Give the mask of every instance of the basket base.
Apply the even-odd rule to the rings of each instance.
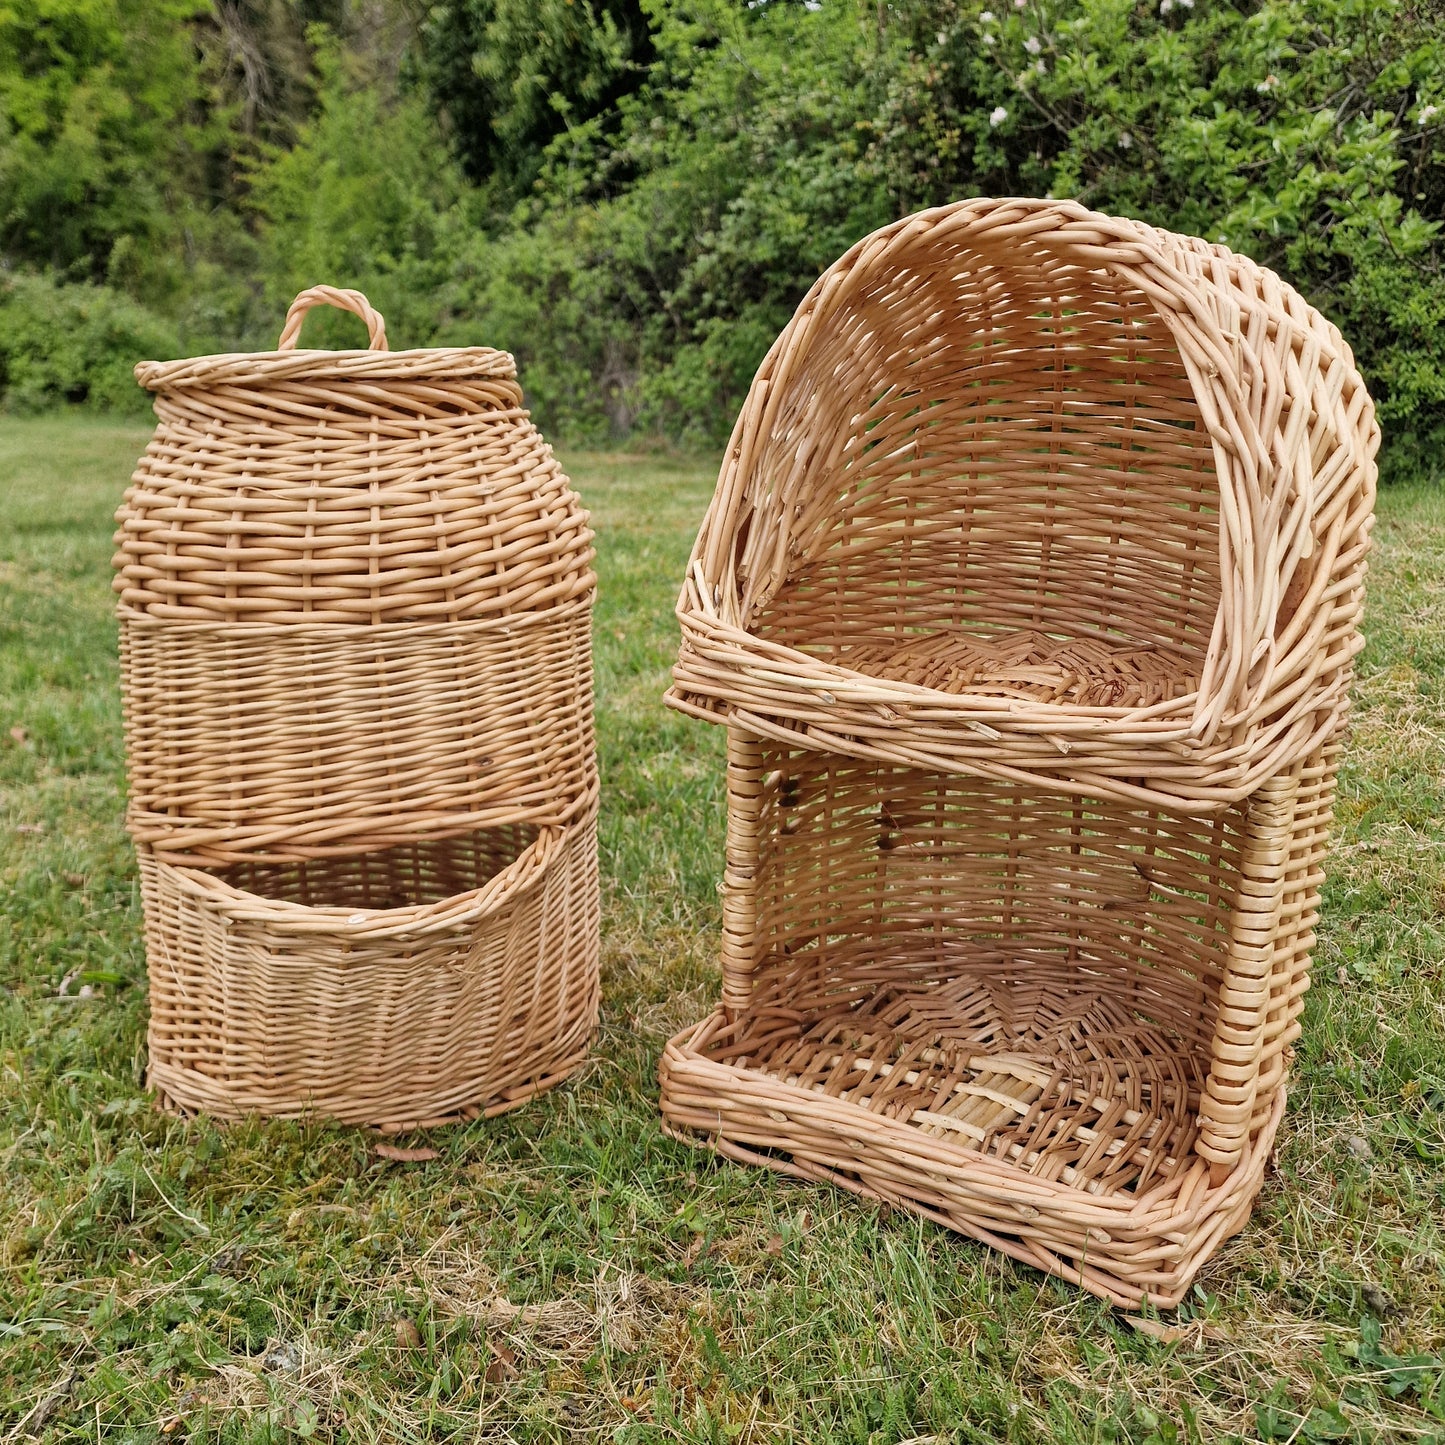
[[[1237,1166],[1216,1186],[1194,1146],[1202,1065],[1171,1028],[1136,1016],[1087,978],[1036,969],[1022,982],[1002,982],[997,970],[978,969],[937,985],[886,983],[874,994],[807,1008],[788,1007],[782,994],[729,1018],[723,1008],[668,1043],[660,1067],[663,1125],[675,1138],[709,1143],[725,1156],[905,1207],[1129,1309],[1176,1306],[1207,1257],[1248,1221],[1284,1106],[1284,1091]]]
[[[1095,638],[1055,636],[1033,631],[990,636],[944,631],[920,634],[903,643],[864,643],[830,660],[868,677],[905,682],[955,695],[964,693],[1075,707],[1147,707],[1197,691],[1198,678],[1186,657],[1154,644],[1107,644]]]
[[[570,1079],[589,1059],[591,1034],[574,1053],[551,1064],[548,1072],[481,1101],[462,1105],[449,1112],[410,1119],[341,1120],[325,1109],[268,1112],[265,1117],[359,1124],[383,1135],[442,1128],[499,1116],[517,1109]],[[228,1123],[255,1116],[255,1111],[240,1110],[204,1076],[153,1065],[147,1071],[146,1083],[156,1107],[163,1112],[189,1118],[203,1115]]]

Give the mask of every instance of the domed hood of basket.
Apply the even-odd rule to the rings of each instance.
[[[219,355],[138,365],[137,379],[154,393],[158,426],[117,517],[116,589],[124,607],[159,618],[218,622],[347,623],[440,622],[514,615],[589,600],[594,583],[588,515],[525,410],[512,356],[487,347],[388,351],[383,320],[359,293],[316,287],[296,298],[276,352]],[[293,349],[306,311],[320,302],[353,310],[369,325],[371,349],[335,352]]]
[[[770,676],[789,665],[831,696],[848,679],[809,673],[825,665],[923,691],[897,694],[898,702],[934,706],[951,691],[977,693],[973,673],[1003,674],[1006,693],[1022,682],[1058,701],[1079,681],[1076,652],[1063,664],[1036,655],[1051,639],[1125,649],[1106,669],[1134,673],[1143,654],[1169,660],[1138,693],[1106,685],[1079,705],[1158,708],[1187,721],[1191,746],[1213,739],[1230,719],[1270,715],[1265,700],[1302,717],[1292,679],[1313,666],[1311,611],[1298,612],[1354,532],[1341,511],[1372,496],[1378,430],[1363,385],[1339,332],[1276,276],[1222,247],[1059,201],[978,198],[910,216],[861,240],[817,281],[760,366],[725,455],[717,491],[698,537],[679,607],[687,638],[677,678],[698,660],[696,706],[705,711],[739,685],[701,678],[730,645],[743,655],[764,638]],[[994,662],[956,656],[949,685],[941,686],[947,655],[902,656],[904,642],[948,647],[998,641]]]

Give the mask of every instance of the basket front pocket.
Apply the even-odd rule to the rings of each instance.
[[[224,1117],[316,1115],[391,1128],[418,1127],[505,1109],[523,1101],[576,1065],[595,1024],[597,907],[594,799],[582,818],[565,828],[511,825],[355,855],[284,864],[247,863],[217,870],[175,866],[140,848],[151,973],[151,1083],[175,1105]]]

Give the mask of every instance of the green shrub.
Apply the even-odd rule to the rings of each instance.
[[[193,119],[203,93],[191,25],[209,8],[204,0],[47,0],[41,4],[0,4],[0,253],[12,262],[102,281],[115,281],[116,246],[129,247],[128,263],[148,273],[172,248],[179,232],[178,216],[188,208],[180,180],[195,181],[196,150],[203,142]]]
[[[591,117],[614,113],[617,102],[640,85],[652,55],[646,0],[448,0],[425,8],[422,57],[433,98],[452,129],[458,154],[471,178],[498,195],[513,198],[527,194],[536,178],[549,141]]]
[[[863,233],[913,209],[979,194],[1055,195],[1222,241],[1278,270],[1342,327],[1367,377],[1387,433],[1387,471],[1434,469],[1445,450],[1445,149],[1445,10],[1410,0],[905,0],[881,7],[844,0],[743,5],[720,0],[660,0],[653,6],[655,63],[641,92],[553,141],[532,202],[510,216],[488,255],[555,257],[545,291],[510,301],[539,371],[566,363],[576,415],[587,415],[586,390],[602,386],[608,357],[627,356],[634,421],[691,440],[722,440],[761,355],[818,273]]]
[[[959,7],[919,44],[894,93],[894,106],[915,123],[880,127],[878,151],[889,171],[908,173],[918,196],[937,202],[963,190],[1076,196],[1089,205],[1223,242],[1278,271],[1341,327],[1367,377],[1389,442],[1387,469],[1438,468],[1445,441],[1445,169],[1445,10],[1422,0],[1121,0],[991,0]],[[919,134],[956,137],[948,164],[940,167],[912,142]]]
[[[454,262],[452,278],[445,295],[445,320],[436,338],[440,344],[493,346],[515,355],[528,406],[547,433],[574,441],[595,442],[630,431],[636,414],[637,350],[609,289],[616,278],[603,259],[608,245],[595,211],[586,208],[550,216],[544,224],[493,238],[478,230],[469,236]]]
[[[529,401],[552,434],[586,441],[643,430],[715,446],[726,437],[760,358],[817,275],[863,234],[913,210],[975,195],[1054,195],[1222,241],[1282,273],[1342,328],[1366,376],[1386,429],[1385,473],[1441,473],[1445,447],[1445,10],[1437,0],[583,0],[451,0],[446,4],[208,6],[201,0],[57,0],[0,14],[0,265],[19,268],[0,298],[4,404],[31,408],[70,398],[108,407],[132,404],[129,364],[137,354],[271,346],[290,296],[316,281],[363,288],[386,316],[393,345],[493,343],[516,352]],[[331,314],[307,323],[310,344],[360,345],[355,319]]]
[[[132,370],[142,359],[166,359],[181,354],[175,327],[112,288],[86,283],[63,283],[45,275],[20,273],[0,284],[0,397],[6,409],[21,412],[37,411],[65,403],[84,404],[100,410],[142,413],[150,406],[148,396],[136,383]]]
[[[886,92],[887,55],[874,52],[850,9],[825,12],[779,3],[749,11],[726,0],[654,6],[656,59],[643,90],[619,102],[617,114],[574,125],[551,145],[533,199],[504,219],[498,239],[478,247],[480,255],[505,262],[498,273],[468,294],[489,316],[510,319],[494,331],[502,345],[515,339],[528,394],[537,393],[539,416],[559,435],[640,429],[698,445],[725,439],[760,358],[817,274],[860,235],[891,218],[883,189],[865,164],[859,124]],[[540,263],[549,279],[540,289],[527,269]]]
[[[290,149],[274,149],[251,171],[251,206],[260,218],[260,266],[265,294],[275,314],[276,327],[295,293],[318,282],[362,290],[386,319],[391,347],[429,345],[440,319],[441,289],[449,270],[453,237],[463,222],[456,212],[462,193],[461,178],[421,100],[411,94],[387,94],[353,64],[330,33],[318,25],[311,35],[319,78],[317,111]],[[321,308],[307,321],[302,345],[353,347],[367,344],[355,319]],[[259,344],[274,346],[274,331]]]

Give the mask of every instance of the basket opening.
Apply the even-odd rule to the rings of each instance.
[[[1212,447],[1177,346],[1148,297],[1118,277],[1025,242],[1003,253],[953,248],[945,242],[919,246],[917,254],[858,289],[793,369],[753,471],[755,508],[739,564],[750,627],[778,641],[855,669],[958,691],[1002,691],[1095,704],[1156,702],[1194,689],[1219,606],[1219,487]]]
[[[448,839],[414,843],[350,855],[287,863],[243,863],[208,871],[232,886],[269,899],[316,907],[338,907],[373,910],[409,907],[441,901],[478,888],[516,861],[539,835],[536,826],[511,825],[481,830]]]
[[[758,953],[749,1000],[720,1054],[792,1083],[915,1120],[961,1147],[992,1150],[1034,1171],[1081,1167],[1094,1142],[1108,1134],[1084,1182],[1111,1190],[1139,1186],[1190,1160],[1200,1093],[1207,1077],[1240,848],[1238,812],[1192,820],[957,777],[779,751],[766,757],[756,898]]]
[[[1166,1030],[1139,1018],[1105,990],[1086,991],[1057,978],[999,977],[982,965],[926,986],[883,985],[852,1009],[800,1014],[785,1004],[774,1012],[763,999],[712,1040],[705,1052],[714,1061],[759,1072],[790,1088],[822,1094],[912,1126],[954,1147],[990,1154],[1029,1173],[1101,1194],[1136,1192],[1173,1177],[1193,1163],[1199,1106],[1208,1070]]]

